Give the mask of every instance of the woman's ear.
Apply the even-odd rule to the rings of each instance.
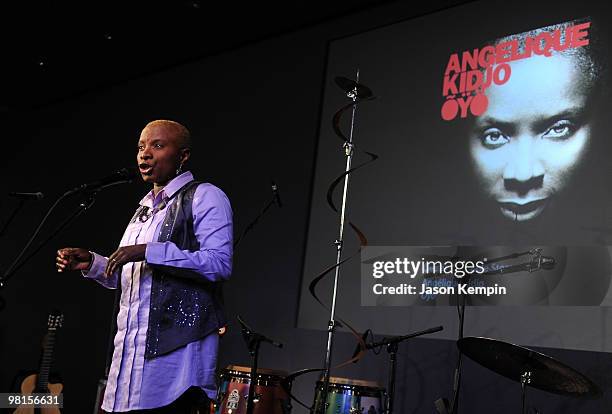
[[[190,148],[183,148],[181,151],[180,163],[182,164],[186,163],[189,159],[190,158],[191,150]]]

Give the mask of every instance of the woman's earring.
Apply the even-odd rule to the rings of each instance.
[[[177,176],[181,174],[182,172],[182,167],[183,165],[182,162],[176,170],[176,174]]]

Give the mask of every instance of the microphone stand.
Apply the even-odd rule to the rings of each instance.
[[[77,192],[72,190],[63,194],[53,205],[49,210],[30,239],[17,258],[5,273],[0,278],[0,289],[6,287],[6,281],[20,269],[50,241],[84,212],[88,209],[92,207],[95,202],[95,197],[97,190],[92,191],[82,190],[84,196],[76,210],[61,222],[47,238],[37,245],[37,247],[18,264],[17,263],[34,240],[46,220],[54,208],[65,198]],[[101,397],[107,381],[110,369],[110,365],[113,346],[113,335],[111,334],[108,343],[104,378],[99,380],[96,398],[96,405],[94,409],[94,414],[101,412]],[[113,311],[113,315],[115,315],[119,299],[120,286],[115,293],[115,303]],[[111,318],[111,333],[114,328],[115,318]],[[0,312],[4,306],[4,301],[0,299]]]
[[[244,321],[238,316],[239,323],[241,324],[242,329],[241,329],[243,337],[251,355],[251,371],[250,376],[251,382],[249,386],[249,390],[247,400],[247,409],[246,414],[253,414],[254,408],[254,402],[255,390],[257,383],[257,374],[259,349],[262,342],[267,342],[279,348],[284,347],[281,343],[274,341],[269,338],[250,329]]]
[[[59,197],[49,209],[38,225],[35,231],[17,257],[0,278],[0,290],[6,286],[6,281],[22,267],[51,240],[86,210],[93,206],[97,192],[105,188],[120,184],[131,182],[133,177],[131,177],[128,170],[125,170],[123,179],[105,183],[101,182],[96,184],[85,184],[67,191]],[[75,211],[60,223],[52,233],[45,239],[20,263],[19,262],[29,247],[33,242],[52,212],[59,204],[62,200],[76,194],[82,194],[83,198]],[[105,372],[105,376],[99,382],[96,398],[96,406],[94,409],[94,414],[101,410],[100,408],[102,391],[105,387],[110,369],[111,355],[113,347],[113,335],[111,334],[108,343]],[[114,316],[118,307],[120,293],[120,280],[119,285],[115,295],[115,303],[113,311]],[[0,297],[0,311],[4,306],[4,301]],[[114,328],[114,324],[115,318],[113,317],[111,321],[111,332]],[[4,225],[3,231],[6,227],[8,223]]]
[[[277,188],[276,183],[272,185],[273,194],[272,198],[267,202],[257,216],[245,227],[243,231],[240,235],[234,242],[233,248],[236,249],[240,243],[248,233],[252,230],[259,220],[267,211],[272,205],[276,203],[281,207],[280,203],[278,201]]]
[[[454,375],[453,388],[453,398],[450,409],[451,414],[456,414],[458,411],[459,391],[460,391],[462,368],[462,353],[459,349],[457,364]],[[466,296],[461,294],[457,288],[457,307],[459,319],[458,341],[464,337],[464,324],[465,318]]]
[[[109,334],[107,345],[107,353],[105,363],[105,369],[103,378],[99,379],[96,395],[96,399],[93,414],[102,414],[106,413],[102,409],[103,398],[105,389],[110,371],[110,367],[112,362],[112,356],[114,348],[114,334],[116,327],[116,316],[119,310],[119,305],[121,294],[121,281],[119,277],[115,291],[113,309],[110,325]]]
[[[15,208],[11,213],[4,224],[0,230],[0,237],[4,235],[8,227],[13,220],[17,215],[20,210],[22,209],[25,204],[25,200],[24,199],[20,199],[18,204]]]
[[[443,330],[443,326],[436,326],[438,327],[431,328],[421,331],[401,336],[390,338],[384,338],[380,341],[365,345],[365,350],[379,348],[383,346],[387,346],[387,351],[389,355],[389,370],[387,387],[388,391],[385,400],[383,414],[392,414],[394,409],[394,401],[397,361],[397,353],[399,343],[412,338],[416,337],[441,331]]]
[[[10,224],[14,219],[25,204],[25,199],[20,199],[18,204],[13,210],[7,219],[3,224],[0,230],[0,237],[4,236],[4,235]],[[0,296],[0,312],[6,307],[6,302],[3,297]],[[0,277],[0,290],[2,287],[2,280]]]
[[[59,197],[48,211],[39,224],[37,228],[17,257],[0,278],[0,289],[5,288],[6,286],[6,281],[20,269],[50,241],[74,220],[93,205],[95,201],[95,197],[96,191],[86,193],[86,197],[81,201],[78,208],[69,216],[43,241],[23,260],[19,264],[19,262],[40,231],[50,214],[61,201],[70,194],[68,192]]]

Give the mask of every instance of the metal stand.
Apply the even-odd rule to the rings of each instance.
[[[279,208],[281,206],[280,199],[278,193],[278,188],[277,186],[273,181],[272,186],[272,190],[273,194],[271,199],[266,203],[259,213],[244,229],[238,238],[234,242],[233,248],[236,249],[240,243],[244,238],[255,226],[273,204],[277,204]]]
[[[23,256],[38,234],[44,223],[54,208],[69,194],[67,193],[60,197],[49,210],[41,221],[36,230],[18,256],[0,278],[0,289],[6,287],[6,281],[18,271],[22,267],[51,240],[75,219],[94,204],[95,200],[95,192],[90,192],[81,202],[78,208],[59,225],[43,242],[39,243],[37,247],[19,263],[20,260]]]
[[[458,411],[459,395],[461,382],[462,366],[462,354],[459,350],[457,365],[455,372],[454,379],[454,384],[453,399],[451,407],[451,414],[456,414]],[[464,337],[464,323],[465,319],[466,299],[465,295],[462,295],[458,293],[460,304],[458,303],[459,326],[458,341]]]
[[[254,410],[254,403],[261,398],[261,395],[255,394],[255,390],[257,383],[257,374],[259,349],[262,342],[267,342],[279,348],[284,347],[281,343],[274,341],[263,335],[255,332],[247,326],[247,324],[238,316],[239,323],[241,324],[243,337],[247,345],[251,359],[251,365],[250,382],[247,403],[247,409],[246,414],[253,414]]]
[[[95,199],[96,191],[89,192],[85,191],[83,200],[79,204],[78,208],[72,212],[73,213],[63,220],[60,224],[49,236],[36,246],[36,248],[19,263],[19,261],[33,241],[44,223],[54,208],[58,205],[61,200],[75,192],[66,192],[59,198],[49,210],[28,242],[21,252],[4,274],[0,278],[0,289],[6,286],[6,281],[22,267],[50,241],[72,222],[95,203]],[[102,399],[110,368],[110,359],[113,347],[113,335],[111,334],[108,347],[105,372],[105,376],[99,380],[96,396],[96,400],[94,410],[94,414],[102,413],[101,407]],[[121,291],[119,286],[115,296],[114,316],[118,303],[118,292]],[[114,327],[114,323],[115,317],[111,322],[111,333]],[[0,306],[1,311],[3,306]]]
[[[390,367],[388,381],[388,386],[387,395],[385,401],[384,414],[393,414],[394,402],[395,386],[397,358],[398,344],[397,342],[391,344],[387,345],[387,351],[389,355],[389,363]]]
[[[487,261],[486,271],[479,276],[501,274],[507,274],[517,272],[533,272],[541,269],[550,270],[555,267],[555,262],[554,258],[542,256],[542,248],[536,248],[523,252],[519,252],[509,255],[495,258]],[[462,366],[462,353],[459,349],[457,364],[454,377],[453,386],[453,394],[452,401],[449,408],[448,402],[444,397],[434,402],[439,414],[458,414],[459,393],[461,384]],[[459,324],[458,341],[464,337],[464,327],[466,303],[466,296],[460,294],[457,289],[457,307],[459,318]],[[529,254],[532,257],[530,261],[518,265],[500,266],[494,265],[500,262],[521,257]],[[528,374],[527,383],[529,383],[530,373],[525,373]]]
[[[102,409],[103,399],[105,388],[107,384],[107,377],[106,377],[99,380],[96,395],[96,399],[93,414],[105,414],[105,413]]]
[[[397,367],[397,353],[399,343],[412,338],[437,332],[443,330],[443,326],[439,326],[433,328],[393,338],[386,338],[380,341],[365,345],[365,350],[386,346],[389,357],[389,371],[387,389],[387,393],[384,404],[384,414],[392,414],[394,409],[395,384]]]
[[[349,139],[343,146],[344,153],[346,157],[344,182],[341,209],[340,213],[339,234],[338,239],[334,242],[336,249],[336,261],[332,301],[328,326],[328,335],[325,358],[322,400],[320,407],[321,413],[325,413],[327,406],[327,401],[329,386],[333,344],[334,335],[337,324],[335,320],[335,313],[338,290],[338,284],[340,272],[340,265],[343,247],[343,240],[345,220],[349,178],[353,154],[353,138],[354,124],[357,105],[352,106],[352,113]],[[351,91],[347,92],[347,96],[355,103],[358,98],[357,86]],[[357,70],[356,79],[357,84],[359,81],[359,70]]]
[[[0,230],[0,237],[4,236],[5,233],[11,223],[21,210],[25,204],[25,199],[20,199],[18,204],[9,216],[2,226]],[[6,302],[3,297],[0,296],[0,312],[6,307]],[[1,277],[0,279],[0,290],[4,285],[4,283]]]
[[[119,305],[121,294],[121,281],[119,277],[117,284],[115,291],[113,310],[110,325],[109,335],[107,343],[107,351],[104,375],[99,381],[96,396],[96,402],[94,408],[94,414],[102,414],[106,413],[101,408],[103,401],[104,394],[107,383],[112,361],[112,356],[114,349],[114,340],[116,327],[117,315],[119,311]]]
[[[0,230],[0,237],[4,235],[10,224],[25,204],[25,200],[24,199],[20,199],[18,204],[15,208],[11,213],[5,222]]]
[[[526,414],[526,389],[531,380],[531,371],[527,371],[522,374],[520,379],[521,387],[521,393],[522,405],[521,412],[522,414]]]
[[[257,384],[257,379],[258,357],[259,349],[261,342],[260,340],[255,340],[251,346],[249,350],[251,357],[251,382],[249,388],[247,403],[247,409],[246,414],[253,414],[254,406],[255,389]],[[258,395],[257,399],[262,397]]]

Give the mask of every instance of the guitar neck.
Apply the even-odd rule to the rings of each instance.
[[[56,334],[56,328],[49,328],[47,335],[47,339],[44,346],[42,359],[40,364],[39,371],[36,384],[36,392],[48,392],[48,386],[49,374],[52,363]]]

